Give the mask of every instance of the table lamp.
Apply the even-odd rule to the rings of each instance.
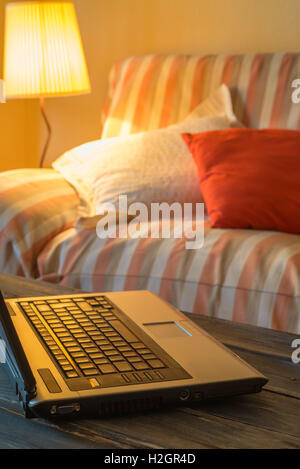
[[[47,138],[40,161],[40,168],[43,165],[51,136],[51,127],[45,111],[45,98],[83,94],[90,92],[90,83],[79,29],[74,5],[70,2],[43,1],[14,2],[6,5],[5,27],[4,64],[4,79],[6,87],[6,97],[11,98],[40,98],[40,109],[48,130]]]

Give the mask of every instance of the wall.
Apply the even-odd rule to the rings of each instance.
[[[111,66],[115,61],[130,55],[155,52],[206,53],[228,52],[237,53],[249,52],[300,51],[300,0],[93,0],[74,0],[80,24],[92,85],[92,94],[87,96],[47,99],[46,105],[53,128],[53,137],[49,152],[48,163],[67,149],[86,141],[99,138],[101,126],[100,111],[106,90],[108,73]],[[27,166],[36,161],[45,137],[42,121],[38,123],[37,105],[35,101],[23,102],[0,105],[0,124],[4,128],[5,140],[1,148],[1,155],[4,148],[8,155],[6,163],[15,166],[23,166],[26,158]],[[1,157],[0,169],[6,167]],[[14,130],[17,137],[13,139]],[[4,2],[0,0],[1,7]]]
[[[4,104],[0,104],[0,170],[4,170],[9,169],[27,166],[28,167],[37,165],[38,144],[38,123],[39,123],[36,103],[34,103],[24,100],[12,100]],[[5,0],[0,0],[0,64],[3,64],[3,45],[4,23],[4,10]],[[0,66],[1,71],[3,66]]]

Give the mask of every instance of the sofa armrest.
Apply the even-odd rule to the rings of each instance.
[[[4,172],[0,174],[0,272],[4,273],[34,277],[36,272],[36,261],[39,253],[54,236],[73,225],[78,217],[78,209],[79,199],[75,190],[57,171],[45,169],[23,169]]]

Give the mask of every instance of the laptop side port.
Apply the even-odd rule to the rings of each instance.
[[[188,389],[184,389],[180,391],[179,395],[179,399],[182,401],[186,401],[190,399],[191,395],[189,390]]]
[[[53,405],[50,410],[50,414],[53,416],[54,415],[61,415],[61,416],[79,412],[80,410],[80,404],[78,403],[74,403],[69,405],[65,405],[59,406]]]

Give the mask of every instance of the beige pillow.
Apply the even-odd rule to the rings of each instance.
[[[244,127],[237,119],[233,111],[231,95],[229,88],[224,83],[220,87],[201,103],[188,115],[185,121],[201,117],[226,115],[230,121],[235,122],[237,127]]]

